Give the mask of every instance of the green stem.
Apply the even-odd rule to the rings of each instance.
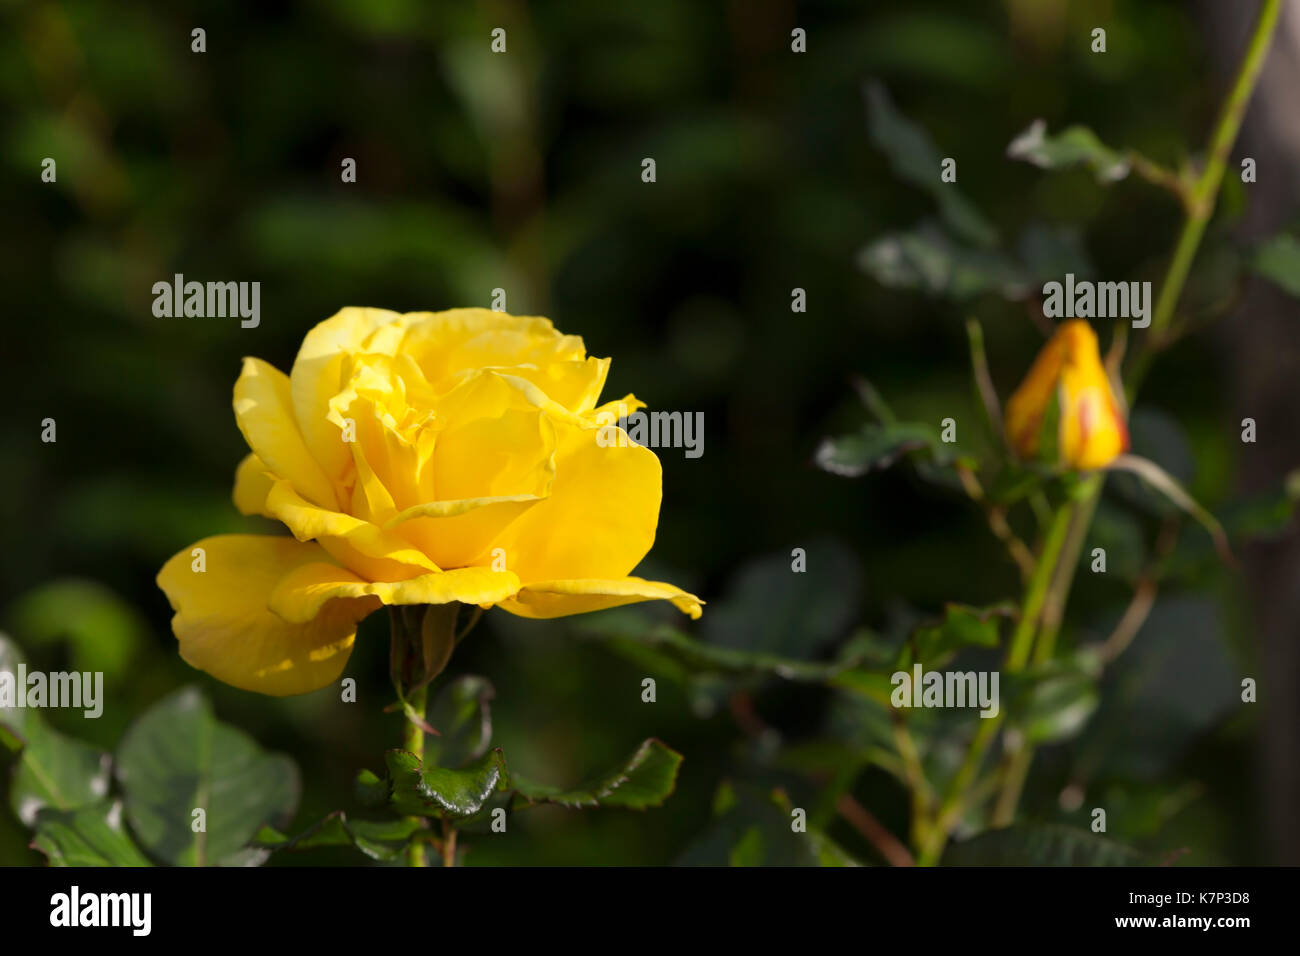
[[[391,634],[390,673],[404,720],[402,736],[402,747],[425,763],[426,717],[431,685],[445,670],[456,645],[467,636],[482,615],[479,608],[459,632],[455,628],[461,605],[455,603],[422,606],[389,607]],[[428,866],[428,851],[432,836],[424,832],[429,826],[427,818],[416,816],[409,818],[423,831],[407,845],[406,860],[407,866],[422,867]],[[457,832],[453,823],[444,819],[442,825],[441,854],[444,866],[455,866]]]
[[[403,748],[416,755],[423,763],[425,751],[425,731],[419,726],[404,715]],[[407,865],[413,867],[427,867],[427,843],[420,840],[412,840],[407,849]],[[411,691],[407,699],[417,714],[422,718],[426,713],[428,690],[427,686]],[[424,819],[413,816],[413,821],[424,827]]]
[[[1038,638],[1034,649],[1033,662],[1039,666],[1051,660],[1085,540],[1097,507],[1105,473],[1098,471],[1087,477],[1080,487],[1081,496],[1072,510],[1070,528],[1055,577],[1044,605]]]
[[[1187,216],[1156,304],[1150,330],[1153,340],[1163,334],[1170,323],[1206,226],[1212,215],[1226,166],[1267,55],[1282,5],[1282,0],[1264,0],[1249,45],[1241,63],[1233,87],[1223,105],[1211,139],[1205,168],[1193,186]]]
[[[1021,671],[1028,662],[1040,616],[1056,571],[1057,564],[1070,527],[1074,502],[1068,501],[1059,506],[1054,515],[1045,540],[1042,551],[1026,589],[1020,616],[1010,644],[1005,668],[1011,672]]]
[[[927,838],[918,848],[917,866],[932,866],[936,864],[945,846],[949,834],[963,810],[967,792],[978,771],[988,747],[997,732],[1001,722],[1001,714],[995,717],[979,719],[979,725],[962,764],[953,779],[933,823],[926,828]]]
[[[1065,501],[1056,509],[1038,560],[1026,588],[1021,614],[1009,646],[1005,668],[1010,674],[1023,670],[1029,659],[1039,619],[1058,565],[1071,523],[1075,501]],[[918,849],[917,863],[924,867],[937,862],[950,832],[964,808],[967,794],[1002,723],[1003,711],[995,716],[981,719],[963,760],[948,787],[933,824],[928,828],[927,839]]]

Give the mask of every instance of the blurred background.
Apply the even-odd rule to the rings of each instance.
[[[910,420],[976,420],[963,320],[983,322],[994,381],[1005,399],[1044,339],[1026,304],[983,293],[958,300],[885,285],[858,266],[864,246],[935,215],[933,197],[898,179],[869,132],[863,84],[879,79],[897,109],[958,162],[958,187],[1011,248],[1027,230],[1051,230],[1102,278],[1158,280],[1181,222],[1177,203],[1133,178],[1104,187],[1086,170],[1049,173],[1005,158],[1006,145],[1037,117],[1054,130],[1075,122],[1172,166],[1206,139],[1255,5],[1111,0],[866,3],[769,0],[432,4],[409,0],[173,4],[4,0],[0,46],[3,236],[5,414],[0,419],[0,625],[39,667],[103,669],[109,702],[98,722],[51,713],[59,727],[109,749],[149,704],[189,681],[208,692],[220,717],[297,760],[304,778],[296,829],[351,803],[351,778],[399,740],[386,677],[388,623],[378,614],[364,624],[349,666],[362,704],[340,706],[335,689],[278,701],[227,688],[180,661],[155,573],[169,556],[207,534],[272,529],[231,506],[232,472],[245,451],[230,405],[242,355],[289,368],[305,331],[346,304],[406,311],[488,305],[499,286],[514,314],[544,314],[613,363],[607,398],[633,391],[653,408],[705,413],[704,457],[663,448],[664,500],[656,546],[638,573],[687,587],[711,602],[693,637],[818,659],[866,626],[886,635],[953,600],[981,606],[1020,594],[1016,571],[972,504],[899,469],[848,481],[812,466],[818,441],[863,419],[850,379],[863,374]],[[1300,549],[1289,511],[1274,509],[1240,545],[1242,572],[1222,571],[1194,526],[1179,536],[1180,563],[1082,735],[1043,750],[1021,806],[1028,819],[1085,821],[1067,789],[1109,809],[1110,836],[1185,864],[1300,863],[1297,799]],[[723,780],[759,793],[781,785],[860,859],[881,860],[821,790],[860,751],[876,717],[828,689],[767,680],[726,687],[660,678],[657,704],[641,703],[645,663],[602,635],[633,619],[672,619],[668,608],[543,622],[490,613],[450,666],[494,681],[496,737],[512,766],[553,784],[578,782],[656,735],[686,757],[676,793],[662,810],[537,810],[512,823],[512,838],[472,840],[468,865],[721,863],[713,804]],[[1300,330],[1292,300],[1257,280],[1188,295],[1229,296],[1229,318],[1198,330],[1157,361],[1133,416],[1134,450],[1160,462],[1217,514],[1256,514],[1296,465]],[[1237,155],[1259,157],[1259,183],[1243,188],[1232,163],[1211,240],[1229,252],[1292,224],[1300,133],[1294,97],[1300,11],[1290,9]],[[1160,520],[1122,488],[1107,495],[1093,533],[1108,544],[1112,574],[1079,578],[1066,618],[1066,642],[1104,639],[1125,607]],[[177,273],[198,281],[261,281],[261,322],[153,316],[151,286]],[[907,834],[907,793],[885,772],[859,765],[841,785],[895,835]],[[0,864],[40,864],[25,828],[0,812]],[[1240,704],[1240,680],[1259,680],[1260,704]],[[809,574],[787,573],[794,547],[808,549]],[[344,862],[356,857],[322,850],[292,862]],[[1240,442],[1240,419],[1258,419],[1258,444]],[[57,183],[40,182],[42,158],[57,159]],[[1107,53],[1090,52],[1090,31],[1107,29]],[[42,419],[57,420],[57,444],[40,442]],[[505,28],[507,53],[491,53],[491,30]],[[807,312],[791,313],[791,289],[806,290]],[[206,30],[206,53],[190,52],[193,28]],[[807,53],[791,52],[793,28],[806,30]],[[343,159],[356,159],[356,183],[340,182]],[[656,183],[641,181],[644,157],[656,159]]]

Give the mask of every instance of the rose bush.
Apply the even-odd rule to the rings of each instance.
[[[346,308],[308,332],[288,376],[261,360],[248,357],[234,389],[234,414],[251,452],[237,468],[233,497],[239,511],[280,520],[293,536],[227,535],[205,538],[169,559],[156,578],[174,610],[173,625],[184,660],[231,685],[278,696],[308,692],[338,679],[351,651],[358,621],[381,606],[464,602],[534,618],[560,617],[649,599],[666,599],[695,619],[703,602],[674,586],[629,576],[654,542],[661,496],[661,469],[656,455],[645,446],[598,443],[598,405],[611,360],[588,357],[581,337],[560,334],[549,320],[475,309],[403,314],[378,309]],[[631,395],[618,400],[631,409],[645,406]]]

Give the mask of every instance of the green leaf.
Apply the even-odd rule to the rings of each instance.
[[[891,679],[891,674],[863,668],[854,668],[842,672],[832,677],[829,682],[831,686],[884,705],[891,706],[891,696],[894,688]]]
[[[945,454],[938,435],[932,427],[916,423],[899,423],[887,425],[867,423],[858,432],[836,438],[823,439],[814,456],[815,465],[826,471],[846,477],[858,477],[871,471],[888,468],[908,453],[924,450],[936,456]]]
[[[0,735],[8,748],[20,752],[10,790],[10,802],[15,813],[26,826],[34,827],[38,813],[48,808],[69,812],[98,802],[107,795],[110,778],[110,759],[108,754],[84,742],[54,730],[37,712],[24,708],[6,706],[0,710]],[[0,681],[5,681],[15,694],[25,694],[27,688],[16,686],[18,669],[23,657],[14,643],[0,635],[0,673]]]
[[[148,627],[138,613],[111,590],[98,582],[78,579],[64,579],[45,584],[23,595],[16,603],[11,613],[12,626],[30,647],[64,641],[70,645],[70,661],[72,670],[104,674],[105,680],[111,682],[123,676],[133,657],[148,638]]]
[[[490,702],[496,694],[492,685],[485,677],[464,674],[443,689],[434,702],[427,716],[429,721],[439,732],[440,736],[426,738],[426,762],[433,765],[458,767],[480,758],[486,751],[491,741],[492,725]]]
[[[0,682],[6,682],[0,686],[10,688],[14,696],[14,700],[11,704],[0,703],[0,745],[13,752],[19,751],[23,744],[23,734],[29,710],[11,705],[17,701],[17,694],[24,689],[17,686],[18,669],[24,658],[18,646],[4,633],[0,632]]]
[[[1127,471],[1136,475],[1153,488],[1161,493],[1200,524],[1209,533],[1222,560],[1231,567],[1236,565],[1226,533],[1216,518],[1206,509],[1193,499],[1176,479],[1153,461],[1130,454],[1123,454],[1116,457],[1108,467],[1112,470]]]
[[[398,858],[403,854],[413,835],[423,830],[418,821],[406,817],[378,821],[349,819],[344,811],[335,811],[296,837],[290,838],[270,827],[263,827],[254,840],[255,846],[274,851],[293,851],[329,847],[352,846],[375,861],[388,862]]]
[[[895,174],[929,193],[937,203],[945,222],[955,231],[967,239],[981,246],[989,246],[996,242],[996,232],[975,207],[964,198],[953,183],[944,183],[941,178],[943,157],[924,129],[909,120],[894,107],[883,84],[872,80],[865,88],[870,133],[873,144],[885,153]]]
[[[219,867],[232,868],[239,868],[258,867],[264,864],[270,855],[270,851],[259,847],[249,846],[222,857],[214,864]]]
[[[614,637],[611,642],[622,649],[630,645],[652,649],[659,654],[664,666],[676,676],[707,674],[720,674],[744,676],[771,676],[793,681],[823,682],[854,666],[868,654],[860,645],[845,648],[834,660],[823,662],[802,660],[764,652],[721,646],[696,640],[670,625],[658,625],[646,631]]]
[[[73,811],[45,810],[39,814],[32,846],[44,854],[52,867],[148,867],[153,865],[139,850],[123,826],[121,802],[105,802]]]
[[[726,791],[715,800],[716,818],[701,836],[695,840],[677,860],[677,866],[861,866],[817,828],[809,825],[806,832],[795,832],[792,826],[792,804],[782,790],[764,794],[752,786],[735,787],[725,782]]]
[[[1290,234],[1278,234],[1260,243],[1255,249],[1249,263],[1252,270],[1275,284],[1284,291],[1295,297],[1300,297],[1300,239]]]
[[[909,231],[884,234],[861,249],[857,258],[858,267],[886,287],[916,290],[932,297],[963,301],[988,293],[1018,301],[1028,297],[1034,286],[1033,277],[1015,260],[999,252],[961,246],[932,224],[924,223]]]
[[[508,786],[504,757],[500,748],[493,748],[465,769],[457,770],[436,767],[426,768],[420,758],[407,750],[393,749],[386,752],[391,805],[400,813],[454,819],[468,818],[480,812],[493,792],[506,790]]]
[[[802,834],[806,840],[817,865],[823,867],[856,867],[862,865],[821,830],[805,820],[805,830]],[[794,808],[792,801],[784,790],[778,789],[772,793],[772,802],[780,809],[787,820],[791,818]]]
[[[360,804],[369,807],[379,807],[387,804],[389,794],[387,781],[379,777],[368,769],[362,769],[357,775],[354,782],[354,794]]]
[[[1081,657],[1073,661],[1054,663],[1040,670],[1017,676],[1009,690],[1007,706],[1010,720],[1031,743],[1048,743],[1067,739],[1079,733],[1099,705],[1099,693],[1096,682],[1097,664]]]
[[[900,667],[909,667],[915,662],[938,667],[963,648],[973,646],[993,648],[999,646],[999,620],[1016,618],[1017,608],[1013,602],[1003,602],[986,608],[976,608],[956,603],[946,603],[943,617],[939,622],[925,624],[915,629],[900,651],[898,663]]]
[[[296,766],[286,756],[266,753],[245,733],[217,721],[207,700],[194,687],[187,687],[158,702],[129,728],[118,749],[117,776],[125,794],[128,820],[143,846],[154,855],[174,865],[201,866],[219,862],[240,851],[263,824],[291,816],[298,802],[299,782]],[[199,809],[203,810],[204,831],[193,830]]]
[[[1149,861],[1139,852],[1091,832],[1062,825],[1048,824],[1018,826],[986,832],[972,839],[951,845],[942,858],[943,865],[964,866],[1143,866]]]
[[[549,803],[572,807],[617,807],[639,809],[660,805],[673,792],[682,756],[654,737],[645,741],[620,767],[588,785],[569,790],[535,783],[516,777],[513,784],[516,795],[515,808],[541,803]]]
[[[1054,136],[1046,136],[1046,122],[1040,119],[1035,121],[1008,145],[1007,157],[1025,161],[1045,169],[1060,169],[1083,165],[1092,170],[1098,182],[1104,184],[1122,179],[1129,173],[1130,163],[1120,153],[1104,145],[1092,130],[1080,125],[1071,126]]]

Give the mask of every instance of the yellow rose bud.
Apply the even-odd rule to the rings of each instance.
[[[612,403],[596,407],[611,361],[587,356],[582,338],[560,334],[548,319],[474,309],[405,314],[348,307],[308,332],[288,377],[262,360],[248,358],[234,389],[234,414],[251,451],[235,472],[234,503],[244,514],[260,514],[283,523],[293,536],[225,535],[203,539],[170,559],[157,577],[175,612],[173,627],[187,662],[234,686],[275,695],[306,693],[337,680],[350,654],[358,621],[381,606],[466,602],[538,619],[569,615],[646,600],[665,599],[697,619],[702,601],[674,586],[629,576],[654,542],[661,496],[661,465],[651,449],[626,441],[607,441]],[[619,402],[633,410],[644,405],[629,394]]]
[[[1062,324],[1039,353],[1021,385],[1008,400],[1005,419],[1007,437],[1012,450],[1025,460],[1038,456],[1045,417],[1054,399],[1058,401],[1059,423],[1056,445],[1060,464],[1071,469],[1085,470],[1103,467],[1129,448],[1127,425],[1100,356],[1097,337],[1087,322],[1073,319]]]

